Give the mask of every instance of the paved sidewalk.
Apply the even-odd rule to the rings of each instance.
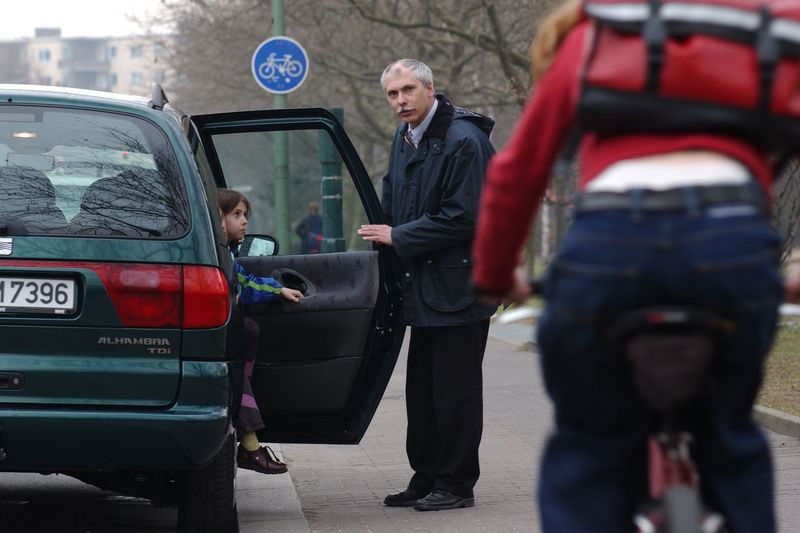
[[[482,476],[476,487],[476,507],[454,511],[421,513],[409,508],[386,508],[381,503],[385,494],[405,488],[411,474],[404,449],[406,421],[404,396],[405,370],[405,348],[373,421],[360,445],[354,446],[284,445],[283,452],[312,532],[381,533],[424,532],[450,533],[463,532],[509,533],[534,531],[538,520],[534,499],[538,459],[550,423],[551,409],[543,394],[535,361],[530,352],[490,340],[484,364],[484,434],[481,449]]]
[[[367,434],[359,446],[286,445],[282,447],[309,531],[315,533],[392,533],[411,532],[476,533],[537,532],[539,527],[534,488],[537,482],[538,460],[551,425],[552,412],[541,383],[536,356],[526,344],[531,335],[531,326],[521,324],[495,325],[490,330],[490,341],[484,364],[484,389],[485,393],[484,434],[481,450],[482,476],[476,487],[476,504],[474,508],[435,513],[421,513],[408,508],[386,508],[380,503],[387,493],[404,488],[411,474],[404,452],[405,427],[406,423],[403,390],[405,379],[405,348]],[[799,439],[767,431],[775,459],[777,506],[782,532],[800,531],[800,443]]]

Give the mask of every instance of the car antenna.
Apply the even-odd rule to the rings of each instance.
[[[152,94],[151,99],[149,103],[153,108],[158,110],[163,109],[164,105],[169,102],[169,101],[163,89],[159,83],[153,81],[152,88]]]

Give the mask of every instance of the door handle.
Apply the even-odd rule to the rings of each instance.
[[[316,288],[313,283],[300,273],[291,269],[276,269],[273,273],[273,277],[281,283],[285,287],[300,291],[304,297],[309,297],[316,293]]]
[[[0,372],[0,391],[9,390],[21,390],[24,385],[24,377],[22,373],[16,372]]]

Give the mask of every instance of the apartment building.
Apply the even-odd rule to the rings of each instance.
[[[112,37],[62,37],[60,28],[36,28],[34,37],[10,41],[0,42],[0,83],[25,83],[74,87],[149,96],[152,82],[168,84],[170,75],[163,53],[172,40],[169,35]]]

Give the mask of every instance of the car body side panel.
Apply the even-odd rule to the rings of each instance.
[[[132,470],[182,470],[196,468],[212,458],[226,438],[230,429],[230,414],[226,406],[230,401],[230,372],[227,364],[216,362],[190,362],[183,364],[181,391],[176,403],[171,408],[154,410],[103,409],[92,406],[69,409],[0,409],[0,445],[7,455],[0,465],[0,471],[31,471],[54,472],[115,470],[123,467]]]

